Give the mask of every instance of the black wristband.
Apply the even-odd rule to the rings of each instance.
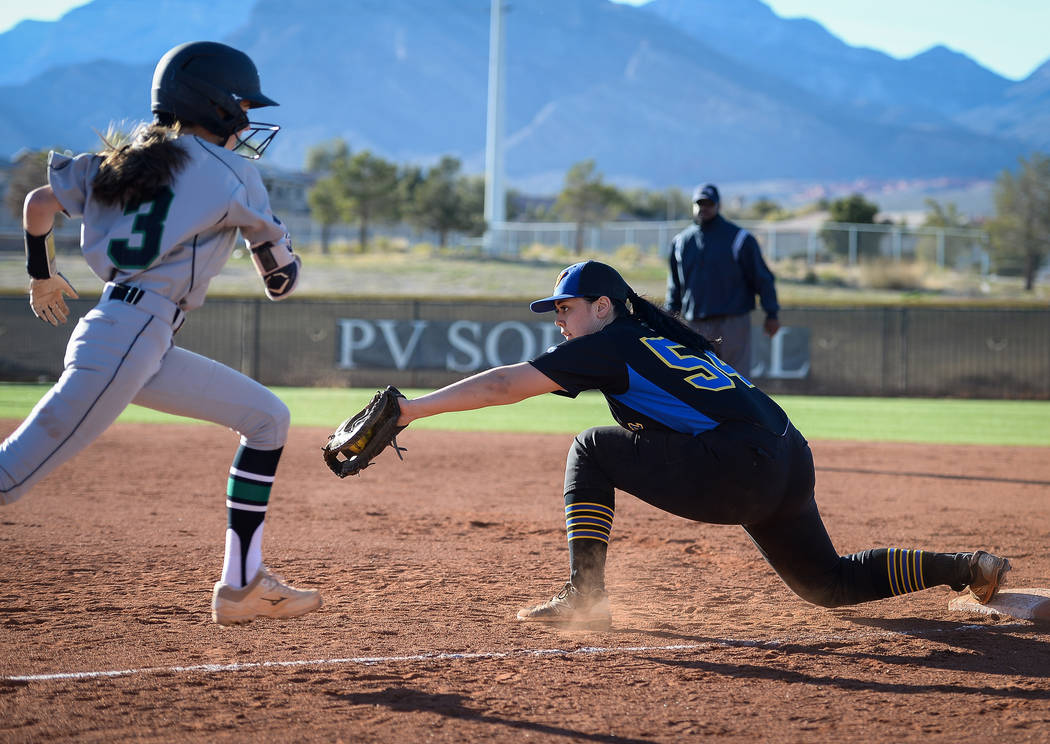
[[[26,269],[30,277],[34,279],[46,279],[51,278],[51,261],[54,256],[53,239],[52,232],[50,229],[45,235],[35,236],[26,231],[25,232]]]

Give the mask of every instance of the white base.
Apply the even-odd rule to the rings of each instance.
[[[1007,616],[1022,619],[1050,622],[1050,589],[1040,588],[1002,589],[988,604],[981,604],[967,594],[950,599],[948,606],[950,610],[997,616]]]

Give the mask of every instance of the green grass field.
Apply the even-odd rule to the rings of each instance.
[[[1017,401],[780,396],[776,399],[807,438],[956,444],[1050,446],[1050,401]],[[590,392],[574,400],[551,395],[530,399],[514,405],[438,416],[412,424],[415,429],[551,433],[574,433],[595,425],[613,423],[602,395]],[[277,387],[273,390],[291,407],[294,426],[314,426],[334,429],[342,419],[362,408],[375,390]],[[32,384],[0,384],[0,419],[23,419],[49,387]],[[121,415],[120,421],[191,424],[192,420],[166,415],[133,405]],[[426,391],[405,389],[411,398]]]

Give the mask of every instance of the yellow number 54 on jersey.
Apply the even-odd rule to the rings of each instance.
[[[729,389],[735,386],[734,378],[748,387],[754,387],[752,383],[709,351],[700,356],[688,353],[684,346],[663,337],[648,337],[640,339],[654,354],[670,368],[692,373],[685,377],[685,381],[698,388],[713,391]]]

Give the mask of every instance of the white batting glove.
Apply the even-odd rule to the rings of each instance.
[[[46,279],[32,279],[30,283],[30,305],[35,316],[55,326],[65,323],[70,313],[64,297],[75,299],[79,297],[76,291],[61,274],[56,274]]]

